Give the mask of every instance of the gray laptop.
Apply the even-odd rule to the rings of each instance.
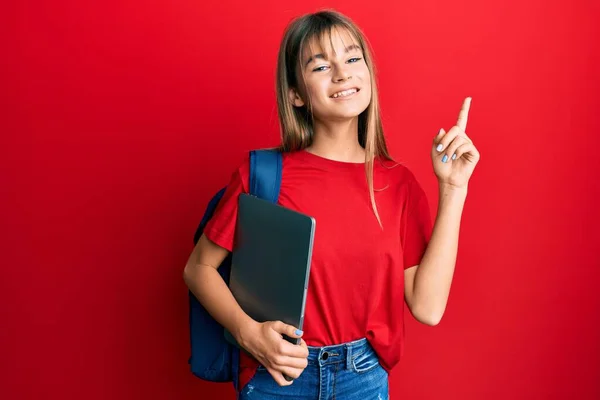
[[[243,310],[251,317],[259,322],[278,320],[303,330],[304,311],[310,271],[315,227],[315,220],[311,217],[248,194],[240,194],[238,201],[238,211],[229,287]],[[225,336],[233,345],[238,345],[227,331]],[[286,340],[298,344],[297,340],[285,336]]]

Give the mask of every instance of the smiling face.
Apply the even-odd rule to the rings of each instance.
[[[365,62],[363,53],[356,39],[346,30],[341,28],[331,30],[331,35],[326,35],[320,40],[313,38],[305,48],[297,68],[297,73],[299,85],[298,91],[291,89],[289,95],[295,107],[301,107],[310,102],[311,111],[316,120],[326,121],[351,119],[356,117],[369,107],[371,99],[371,74],[369,68]]]

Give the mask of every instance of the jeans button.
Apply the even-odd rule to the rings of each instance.
[[[329,356],[328,352],[324,352],[322,355],[321,359],[324,361],[326,361],[327,360]]]

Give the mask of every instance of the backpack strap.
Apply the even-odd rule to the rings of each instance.
[[[280,151],[275,149],[266,149],[262,150],[255,150],[250,152],[250,171],[249,188],[250,194],[269,201],[276,203],[278,199],[280,190],[282,171],[282,155]],[[231,373],[233,385],[236,391],[239,391],[239,381],[238,377],[239,371],[240,353],[239,349],[232,348],[231,359]]]
[[[249,186],[250,194],[269,201],[276,203],[278,199],[280,189],[282,173],[282,155],[280,151],[276,149],[265,149],[261,150],[254,150],[250,152],[250,175]]]

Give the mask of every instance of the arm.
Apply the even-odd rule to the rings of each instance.
[[[468,97],[464,100],[456,125],[447,132],[442,128],[433,140],[431,155],[434,171],[439,183],[439,200],[437,216],[429,243],[418,266],[407,269],[405,275],[406,302],[416,319],[429,325],[437,325],[443,316],[448,298],[456,261],[460,222],[467,194],[468,183],[476,166],[480,159],[479,151],[465,132],[472,98]]]
[[[460,223],[463,209],[467,194],[467,189],[453,187],[441,184],[439,188],[439,201],[438,210],[431,238],[420,264],[405,270],[405,298],[410,311],[418,321],[431,326],[437,325],[443,316],[446,307],[455,267],[457,252]]]
[[[227,329],[234,337],[238,343],[266,367],[277,383],[282,386],[291,384],[282,374],[292,378],[298,378],[307,364],[308,350],[305,342],[301,339],[301,346],[296,346],[284,340],[282,334],[295,338],[300,338],[295,328],[280,321],[270,321],[263,323],[259,323],[246,314],[241,308],[217,270],[219,266],[229,253],[227,249],[221,247],[211,241],[203,234],[192,252],[184,269],[183,277],[186,284],[192,293],[217,322]]]
[[[227,329],[241,346],[245,347],[247,337],[243,334],[255,321],[248,316],[241,308],[218,272],[217,268],[230,252],[210,241],[203,233],[191,254],[185,266],[183,277],[186,284],[190,290],[216,321]]]

